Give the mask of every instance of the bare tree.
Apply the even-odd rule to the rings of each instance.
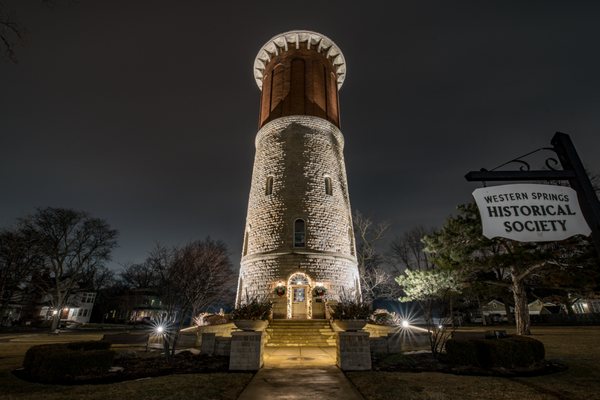
[[[17,63],[18,61],[16,53],[19,46],[22,46],[26,43],[27,31],[23,25],[19,23],[14,10],[7,6],[5,1],[0,1],[0,51],[10,62]],[[52,8],[59,3],[57,0],[41,0],[40,3],[48,7]],[[76,3],[78,0],[69,0],[69,3]]]
[[[15,63],[17,62],[16,53],[16,47],[23,43],[23,31],[21,26],[17,22],[13,12],[2,2],[0,2],[0,47],[5,55],[10,61]]]
[[[110,257],[111,250],[116,246],[117,231],[110,228],[107,222],[98,218],[92,218],[85,212],[68,209],[50,207],[37,210],[34,214],[20,220],[20,230],[23,234],[32,244],[30,250],[39,258],[42,271],[41,278],[36,281],[38,288],[47,297],[56,312],[53,319],[51,329],[56,330],[60,321],[60,312],[65,305],[69,295],[76,286],[85,278],[85,274],[100,268]]]
[[[389,228],[389,223],[385,222],[379,223],[374,223],[371,219],[356,211],[353,217],[354,228],[356,236],[357,259],[363,297],[367,300],[372,300],[379,297],[388,298],[392,298],[397,297],[398,287],[395,283],[391,274],[385,270],[384,263],[385,259],[379,250],[378,246],[384,238]]]
[[[433,233],[433,229],[427,229],[422,226],[417,226],[405,232],[401,237],[395,239],[391,244],[391,263],[397,273],[402,273],[405,269],[416,270],[428,270],[436,267],[425,251],[424,253],[425,245],[422,240],[425,236]]]
[[[159,278],[161,298],[171,325],[166,334],[163,342],[166,355],[174,353],[179,332],[187,315],[195,315],[200,311],[212,305],[232,299],[235,277],[225,243],[208,238],[192,242],[179,249],[169,250],[163,247],[157,247],[146,262],[152,267]]]
[[[139,264],[129,264],[125,265],[123,270],[119,275],[121,280],[124,285],[130,288],[142,289],[155,288],[159,285],[157,272],[152,264],[146,262]]]
[[[31,244],[23,234],[18,231],[6,229],[0,232],[0,315],[3,315],[3,311],[7,304],[10,300],[14,291],[29,278],[36,265],[39,265],[38,255],[33,252],[29,251]]]

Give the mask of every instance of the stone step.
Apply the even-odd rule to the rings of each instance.
[[[316,328],[314,327],[321,328],[330,328],[330,325],[321,323],[315,324],[299,324],[295,323],[277,324],[271,323],[270,322],[269,327],[286,328]]]
[[[288,324],[302,324],[306,325],[317,324],[329,324],[329,321],[325,320],[271,320],[270,323],[273,324],[283,325]]]
[[[334,332],[328,331],[311,331],[307,330],[303,331],[294,331],[280,330],[277,330],[273,331],[265,331],[267,335],[276,335],[280,334],[293,335],[300,335],[298,336],[307,335],[329,335],[333,333]]]
[[[269,324],[269,326],[267,327],[273,328],[273,327],[282,329],[295,328],[304,328],[308,329],[317,328],[330,328],[330,325],[326,324],[316,324],[312,325],[304,324]]]
[[[283,341],[287,342],[298,341],[312,341],[317,342],[331,340],[329,341],[334,341],[337,339],[334,337],[270,337],[267,342],[279,342]]]
[[[332,335],[336,332],[329,331],[325,331],[321,332],[317,331],[266,331],[267,335],[271,336],[276,335],[300,336],[306,335],[313,336],[322,336],[320,335],[327,336]]]
[[[334,347],[336,343],[335,333],[327,320],[272,320],[266,330],[267,335],[266,346],[271,347],[290,347],[307,346]]]
[[[268,343],[264,346],[273,348],[280,347],[327,347],[334,348],[337,346],[334,344],[324,344],[320,345],[308,344],[300,344],[296,343],[284,344],[270,344]]]
[[[309,329],[299,328],[268,328],[264,331],[269,332],[290,332],[294,333],[295,332],[302,333],[307,332],[311,332],[328,333],[332,331],[330,328]]]
[[[321,341],[317,342],[313,341],[279,341],[275,342],[269,342],[265,344],[270,347],[298,345],[319,347],[323,346],[327,347],[336,345],[336,341]]]

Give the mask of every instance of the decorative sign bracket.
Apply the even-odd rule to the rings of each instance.
[[[585,169],[569,136],[565,133],[557,132],[551,140],[552,147],[541,148],[509,161],[491,170],[470,171],[465,176],[466,181],[479,181],[483,182],[496,181],[548,181],[567,180],[572,188],[577,192],[583,214],[592,232],[592,237],[598,256],[600,256],[600,203]],[[522,159],[542,150],[547,150],[555,152],[558,159],[550,157],[545,160],[545,164],[550,170],[531,170],[529,163]],[[515,163],[520,165],[519,171],[496,171],[501,167]],[[556,169],[560,161],[563,170]]]

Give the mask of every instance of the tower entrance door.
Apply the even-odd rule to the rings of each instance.
[[[304,285],[291,285],[292,303],[292,319],[307,319],[308,315],[307,310],[308,306],[307,302],[309,290],[309,287]]]
[[[296,319],[311,319],[311,303],[312,299],[311,294],[311,280],[306,274],[300,272],[292,274],[288,279],[288,311],[287,318]]]

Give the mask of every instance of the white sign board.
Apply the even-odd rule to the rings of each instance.
[[[486,238],[502,237],[523,242],[554,241],[563,240],[576,234],[589,235],[591,231],[582,214],[576,193],[572,188],[563,186],[534,184],[512,184],[476,189],[473,194],[482,218],[483,234]]]

